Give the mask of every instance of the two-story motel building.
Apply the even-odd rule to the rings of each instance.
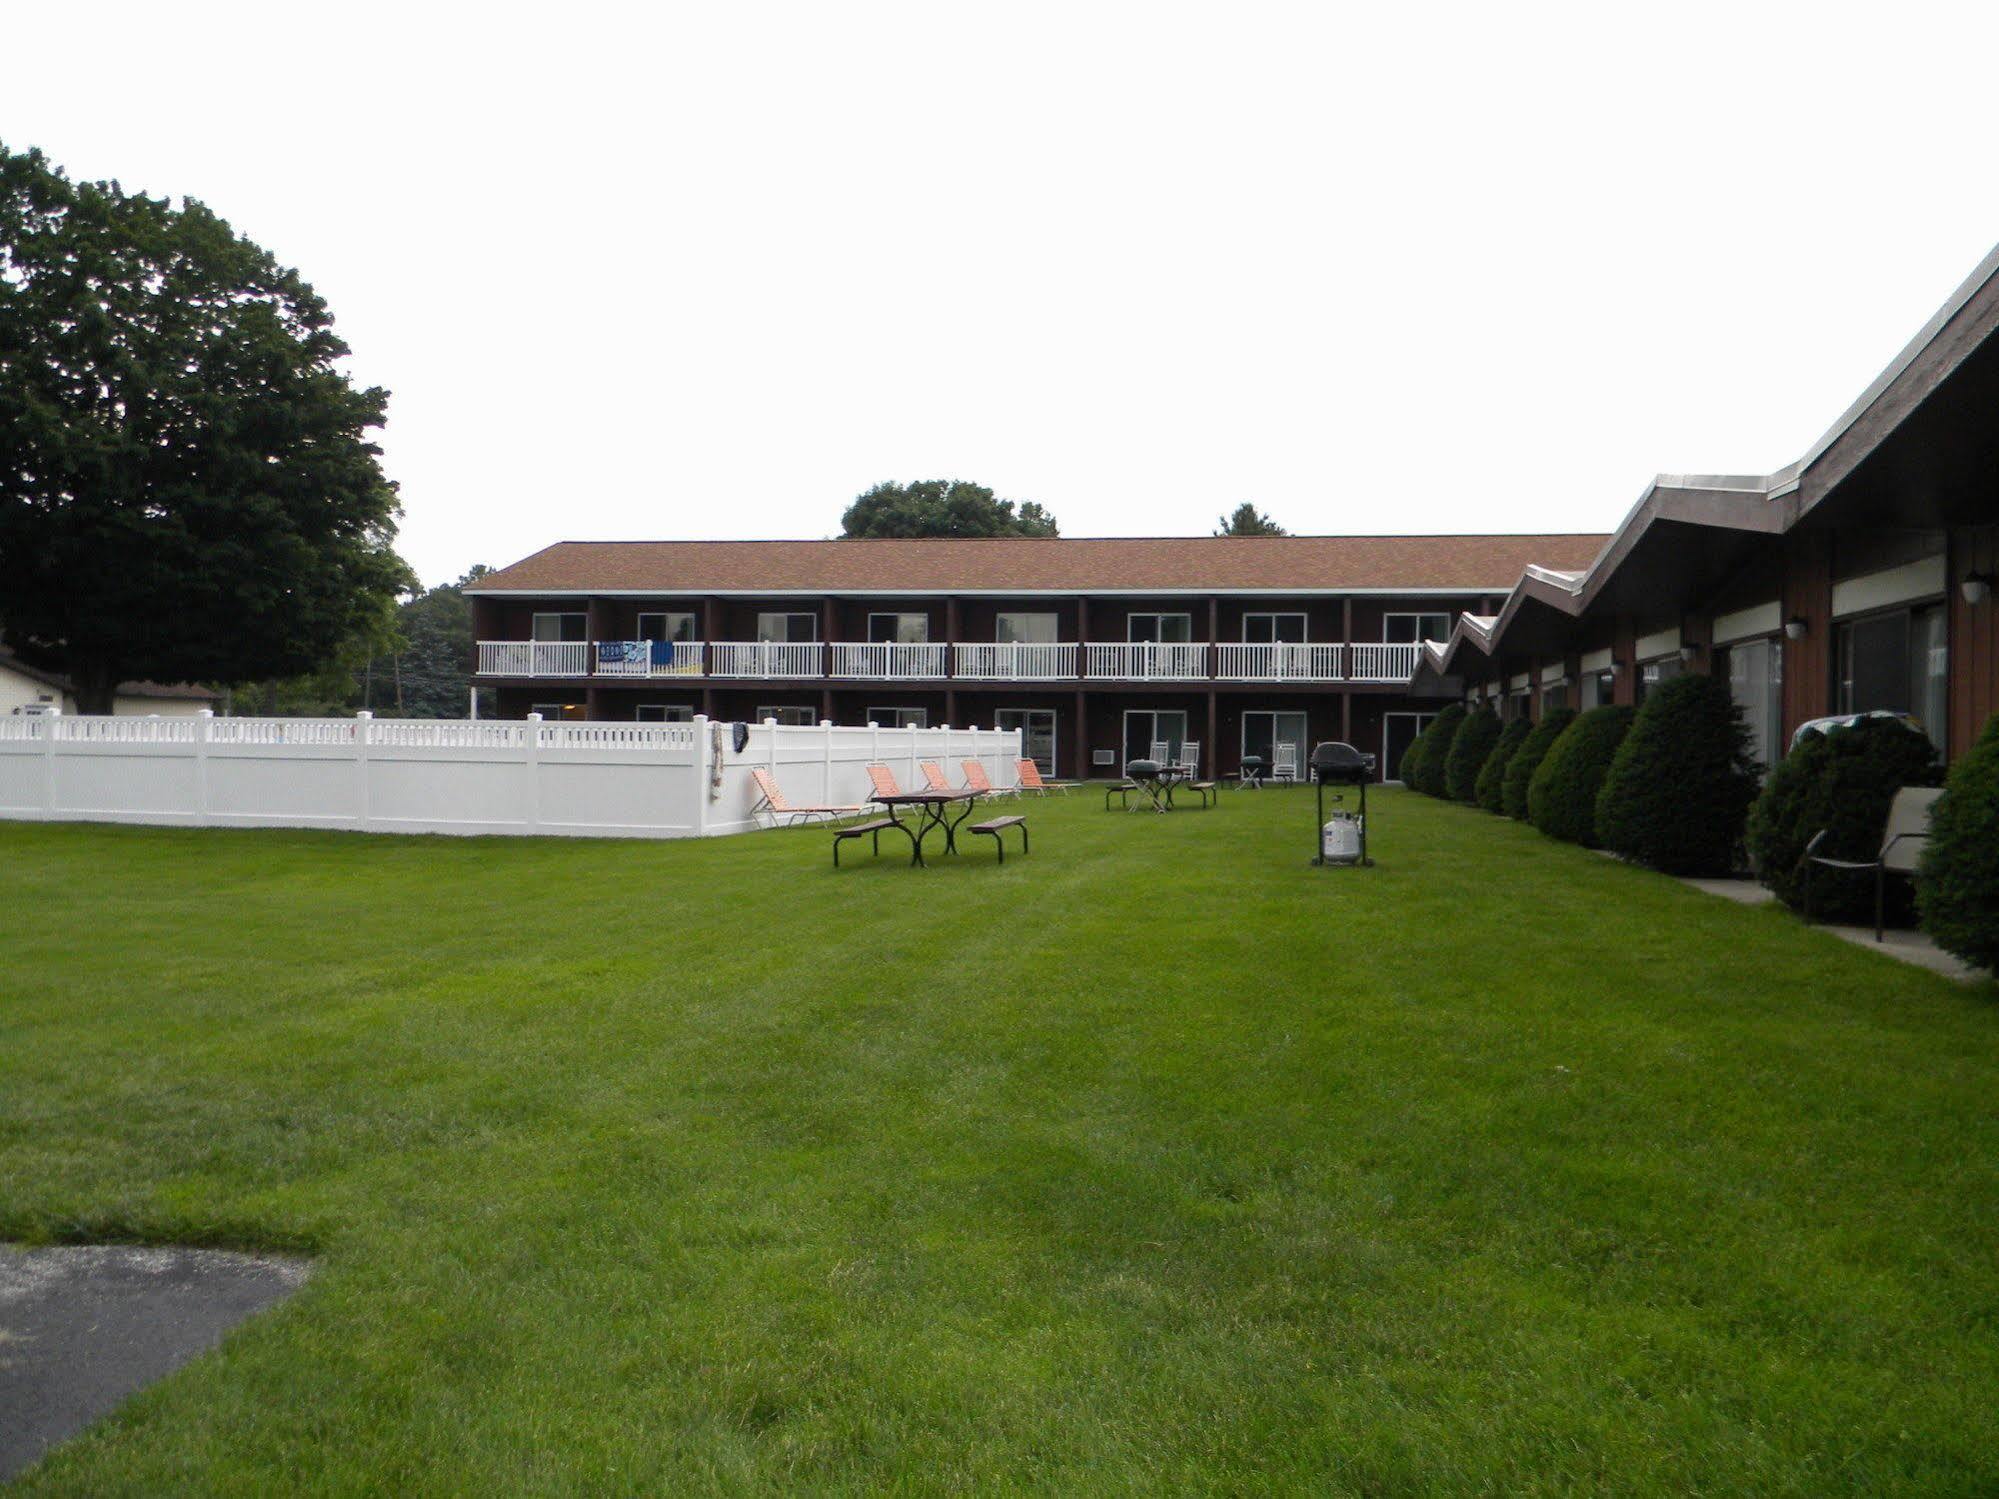
[[[900,539],[561,542],[484,578],[471,590],[479,683],[496,689],[500,715],[626,720],[720,719],[1019,727],[1029,754],[1052,774],[1109,775],[1159,741],[1198,741],[1203,772],[1229,775],[1247,753],[1272,763],[1281,744],[1304,756],[1318,739],[1343,739],[1380,754],[1385,773],[1455,684],[1412,685],[1423,641],[1446,641],[1461,614],[1495,610],[1529,563],[1585,568],[1605,543],[1602,535],[1462,535],[1454,536]]]

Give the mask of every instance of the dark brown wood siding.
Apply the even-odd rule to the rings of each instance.
[[[1999,709],[1999,598],[1990,593],[1980,604],[1967,604],[1958,587],[1967,575],[1999,576],[1999,525],[1958,528],[1950,537],[1949,594],[1949,679],[1948,752],[1952,760],[1967,751],[1981,734],[1987,720]]]

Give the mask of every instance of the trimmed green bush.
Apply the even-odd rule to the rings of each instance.
[[[1524,821],[1529,820],[1529,792],[1532,778],[1552,745],[1575,719],[1576,711],[1565,707],[1545,711],[1541,720],[1533,725],[1507,765],[1502,783],[1502,810],[1510,817]]]
[[[1731,871],[1757,785],[1748,729],[1724,679],[1690,673],[1664,682],[1641,706],[1609,766],[1595,805],[1595,832],[1602,845],[1627,858],[1675,875],[1721,875]]]
[[[1446,766],[1446,791],[1451,800],[1470,803],[1475,801],[1478,776],[1503,730],[1497,714],[1489,707],[1482,707],[1468,715],[1453,740]]]
[[[1872,921],[1874,881],[1871,873],[1798,868],[1808,842],[1821,829],[1831,830],[1819,851],[1833,858],[1869,860],[1877,854],[1888,807],[1897,788],[1938,783],[1935,753],[1926,736],[1893,719],[1866,719],[1828,734],[1809,733],[1771,772],[1748,818],[1747,846],[1759,879],[1789,905],[1802,910],[1809,877],[1814,915],[1829,921]],[[1906,881],[1890,881],[1890,918],[1905,923],[1911,914]]]
[[[1405,787],[1415,788],[1417,771],[1420,766],[1425,741],[1430,729],[1426,727],[1412,739],[1397,767],[1398,777]]]
[[[1632,708],[1607,705],[1581,713],[1557,738],[1533,774],[1528,793],[1530,819],[1544,834],[1588,847],[1598,846],[1594,815],[1597,798],[1613,758],[1632,722]]]
[[[1918,909],[1922,926],[1947,950],[1985,969],[1999,968],[1999,714],[1990,719],[1977,745],[1950,770],[1944,795],[1936,803],[1917,881]]]
[[[1450,749],[1468,713],[1462,703],[1453,703],[1441,712],[1424,735],[1426,743],[1417,765],[1416,788],[1431,797],[1444,798],[1447,794],[1446,776]]]
[[[1532,732],[1533,724],[1523,716],[1506,723],[1500,736],[1479,772],[1475,786],[1475,800],[1483,809],[1496,813],[1503,812],[1504,779],[1510,762],[1523,742]]]

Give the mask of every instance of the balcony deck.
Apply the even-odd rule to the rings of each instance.
[[[775,681],[951,682],[993,684],[1053,682],[1351,685],[1407,685],[1417,668],[1421,646],[1409,643],[1131,643],[1127,642],[955,643],[545,641],[480,641],[476,675],[483,678]]]

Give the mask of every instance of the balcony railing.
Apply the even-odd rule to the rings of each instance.
[[[708,672],[713,677],[792,678],[818,678],[824,675],[823,647],[816,642],[714,642]]]
[[[1086,646],[1088,676],[1095,678],[1121,680],[1198,679],[1207,677],[1207,645],[1188,643],[1091,643]]]
[[[1399,683],[1409,681],[1415,671],[1421,647],[1412,643],[1355,643],[1350,648],[1352,654],[1347,681]]]
[[[941,678],[946,675],[947,646],[941,643],[876,643],[854,644],[834,643],[830,648],[832,658],[831,675],[839,677],[882,679],[910,679]]]
[[[1216,646],[1216,679],[1221,680],[1244,681],[1342,681],[1344,647],[1336,643],[1221,643]]]
[[[827,677],[873,680],[1049,681],[1053,680],[1279,682],[1402,684],[1409,682],[1421,658],[1421,646],[1408,643],[1218,643],[1211,648],[1207,643],[833,643],[804,642],[480,641],[477,672],[482,676],[561,678],[817,679]]]
[[[961,643],[954,646],[954,675],[961,679],[1006,680],[1010,681],[1064,679],[1077,677],[1077,645],[1073,643]]]
[[[479,674],[486,675],[531,676],[587,676],[590,670],[591,644],[583,641],[481,641],[479,645]]]
[[[659,678],[683,676],[699,676],[703,673],[705,646],[699,642],[629,641],[595,642],[594,675],[614,677]]]

